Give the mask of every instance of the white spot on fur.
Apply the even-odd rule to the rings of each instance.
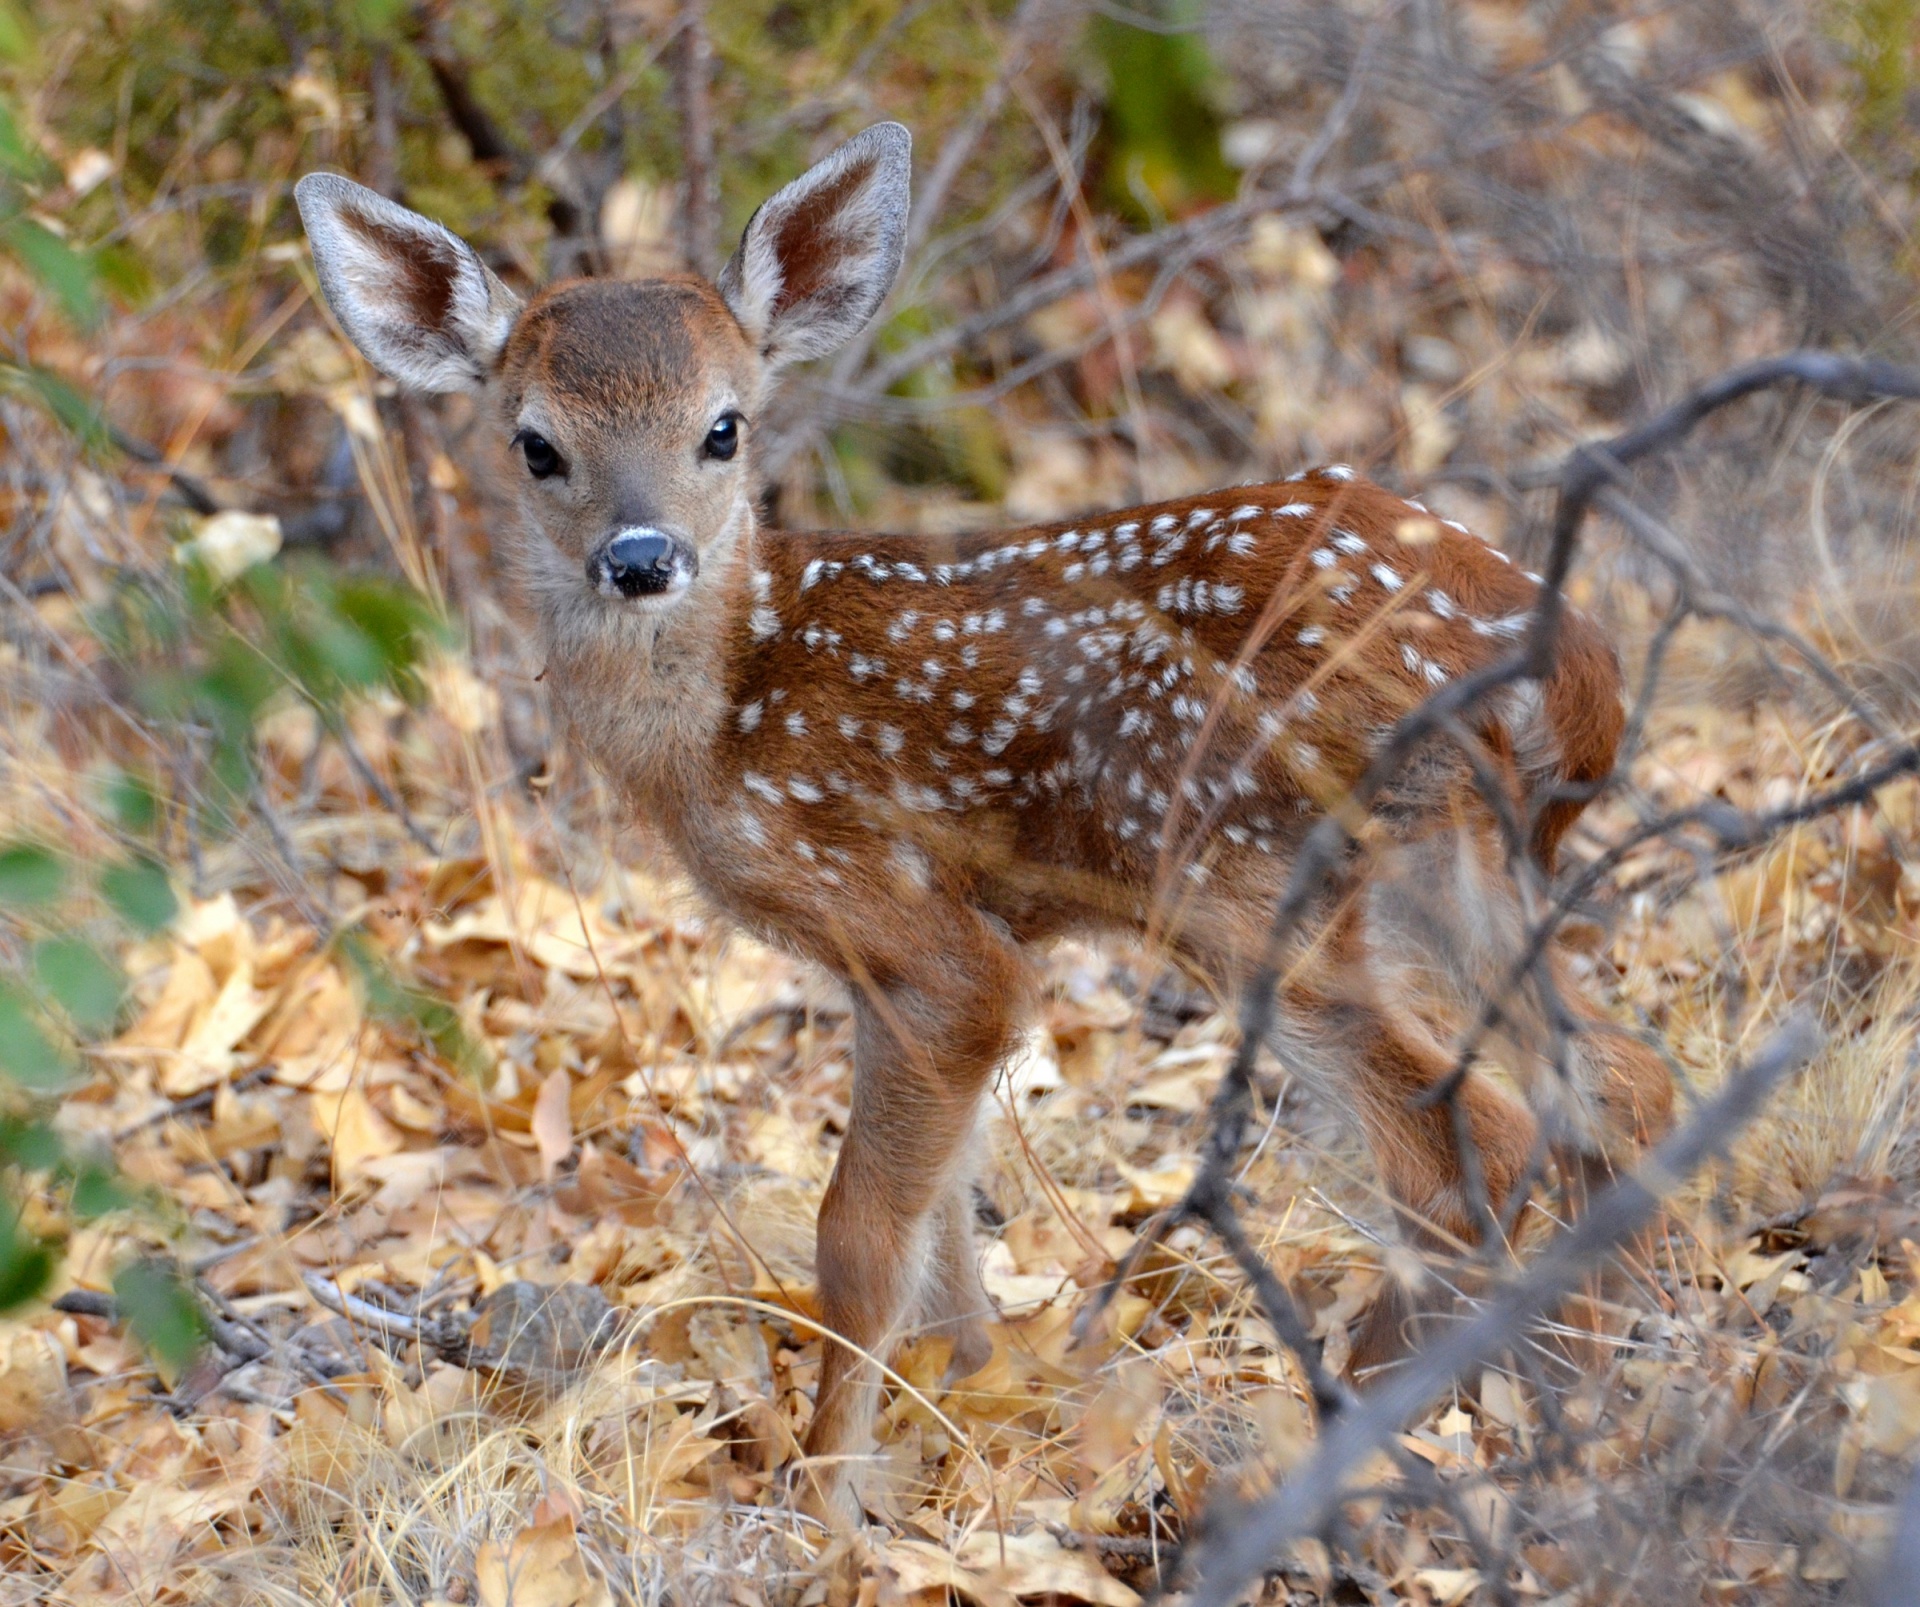
[[[932,882],[932,865],[926,854],[916,846],[910,843],[896,841],[890,852],[890,858],[898,869],[922,892],[930,889]]]
[[[899,779],[893,785],[893,797],[901,807],[914,812],[934,812],[947,807],[945,800],[937,789]]]
[[[1527,628],[1530,618],[1525,612],[1490,620],[1473,619],[1470,626],[1476,634],[1489,637],[1515,638],[1523,634]]]

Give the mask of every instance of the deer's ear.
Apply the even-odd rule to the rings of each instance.
[[[345,178],[313,173],[296,185],[295,198],[311,243],[318,277],[327,301],[346,332],[374,366],[403,385],[429,392],[478,390],[490,371],[519,313],[519,300],[489,271],[470,247],[439,225]]]
[[[776,367],[822,354],[844,343],[870,319],[891,286],[902,261],[910,194],[911,138],[905,127],[888,121],[865,130],[764,203],[751,218],[738,248],[719,276],[718,286],[725,301],[770,365]]]

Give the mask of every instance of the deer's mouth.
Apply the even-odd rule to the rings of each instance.
[[[588,583],[603,597],[626,600],[668,600],[686,589],[698,571],[698,557],[689,544],[657,528],[640,526],[619,530],[588,556],[585,567]]]

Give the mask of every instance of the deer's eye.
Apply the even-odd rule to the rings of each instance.
[[[537,479],[545,479],[564,471],[564,462],[553,445],[537,433],[523,430],[516,435],[515,442],[522,450],[530,473]]]
[[[739,443],[739,416],[731,412],[721,416],[712,426],[705,440],[704,450],[709,457],[724,461],[734,457]]]

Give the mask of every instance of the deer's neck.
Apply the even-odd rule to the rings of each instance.
[[[735,539],[710,555],[693,584],[671,609],[656,614],[573,595],[565,605],[543,609],[549,652],[546,679],[564,720],[591,760],[634,803],[671,820],[706,793],[716,742],[728,708],[726,657],[728,624],[747,607],[753,529],[750,514]]]

